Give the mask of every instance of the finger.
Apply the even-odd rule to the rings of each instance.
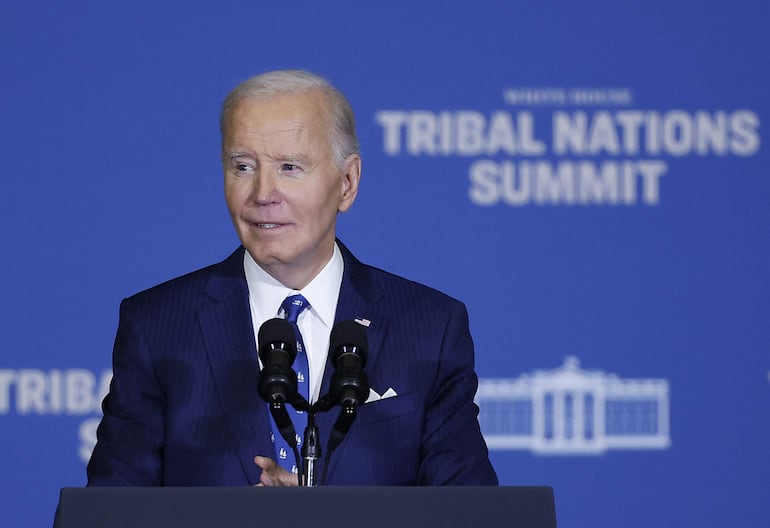
[[[263,470],[261,474],[260,475],[260,486],[272,486],[276,485],[274,481],[268,472]]]
[[[255,464],[263,470],[260,476],[260,482],[265,486],[297,486],[297,475],[287,471],[278,464],[272,459],[268,457],[256,456],[254,459]]]
[[[254,461],[256,465],[262,469],[260,476],[260,482],[257,486],[272,486],[276,485],[272,476],[270,475],[276,471],[277,465],[270,457],[255,456]]]
[[[273,471],[279,467],[277,463],[269,457],[259,456],[255,456],[254,461],[257,466],[266,471]]]
[[[298,486],[298,476],[285,470],[281,469],[280,473],[278,475],[273,475],[274,479],[277,476],[277,480],[281,481],[279,485],[286,486]]]

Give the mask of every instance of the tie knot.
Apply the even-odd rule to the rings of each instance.
[[[281,306],[286,314],[286,318],[289,322],[296,323],[299,315],[305,309],[310,307],[309,302],[300,294],[288,296],[284,301]]]

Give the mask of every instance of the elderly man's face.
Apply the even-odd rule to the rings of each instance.
[[[223,158],[226,202],[241,242],[260,266],[287,287],[299,289],[307,285],[331,258],[335,236],[336,214],[348,210],[356,197],[360,172],[360,158],[356,155],[350,156],[342,169],[336,163],[329,138],[330,125],[324,96],[316,91],[298,95],[281,95],[260,99],[243,99],[231,111],[223,144]]]

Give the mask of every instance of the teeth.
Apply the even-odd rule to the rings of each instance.
[[[263,228],[272,229],[270,228],[275,228],[279,226],[279,224],[267,223],[257,223],[258,227]]]

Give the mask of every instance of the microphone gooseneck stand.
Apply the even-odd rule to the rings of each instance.
[[[302,477],[300,481],[300,486],[309,487],[315,487],[317,484],[315,476],[316,470],[316,462],[321,456],[321,446],[319,430],[315,424],[315,411],[308,412],[308,420],[304,435],[302,446]]]
[[[330,434],[329,441],[327,445],[327,451],[323,467],[321,482],[326,482],[327,472],[329,465],[331,455],[337,447],[341,444],[357,415],[357,406],[348,406],[342,408]]]
[[[299,468],[299,453],[297,447],[296,434],[294,426],[288,414],[288,412],[283,402],[278,401],[274,401],[269,404],[269,409],[274,421],[278,428],[280,434],[287,443],[292,449],[296,464]],[[300,480],[298,475],[298,485],[302,485]]]
[[[320,434],[315,422],[315,413],[328,411],[337,404],[341,410],[330,434],[320,484],[325,482],[331,454],[341,444],[357,415],[357,409],[368,397],[369,387],[364,368],[368,346],[365,328],[354,321],[343,321],[335,325],[331,332],[329,358],[335,370],[331,380],[330,393],[311,405],[297,390],[296,373],[291,366],[296,356],[296,349],[292,346],[293,330],[284,319],[271,319],[263,324],[259,332],[259,356],[263,363],[258,388],[259,395],[269,404],[270,412],[280,434],[293,451],[298,471],[298,485],[304,487],[316,487],[319,483],[316,478],[316,465],[322,454]],[[286,403],[307,414],[307,425],[304,432],[301,459],[297,446],[296,431],[286,408]]]
[[[357,405],[346,406],[342,408],[332,429],[326,448],[326,454],[324,458],[323,471],[320,481],[316,479],[317,461],[321,459],[322,452],[319,429],[315,424],[315,415],[317,411],[328,411],[333,407],[328,398],[324,398],[311,407],[308,417],[308,422],[304,434],[302,449],[302,477],[300,481],[300,486],[307,487],[313,487],[325,483],[331,455],[343,441],[357,415]]]

